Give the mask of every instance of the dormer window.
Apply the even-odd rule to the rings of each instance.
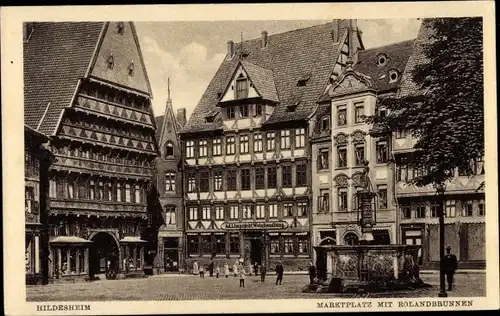
[[[300,86],[305,86],[307,82],[310,78],[311,77],[311,73],[307,73],[307,74],[302,75],[302,77],[298,79],[297,85]]]
[[[377,59],[378,66],[385,66],[388,60],[388,58],[386,54],[379,54],[378,57],[378,61]]]
[[[227,109],[226,107],[226,111],[227,117],[228,119],[232,119],[235,118],[235,112],[233,107],[228,107]]]
[[[397,70],[393,69],[394,70],[389,71],[389,83],[391,83],[396,82],[399,78],[399,72]]]
[[[170,158],[174,156],[174,148],[172,144],[172,142],[171,144],[170,142],[166,144],[165,149],[165,158]]]
[[[124,33],[124,24],[123,22],[119,22],[117,25],[117,33],[121,35],[125,34]]]
[[[321,120],[321,131],[325,131],[330,130],[330,116],[328,115],[324,116],[323,116]]]
[[[110,53],[110,54],[107,60],[107,68],[109,69],[113,69],[114,65],[114,62],[113,53]]]
[[[238,78],[236,81],[236,99],[243,99],[248,97],[248,88],[249,90],[248,84],[248,80],[245,78]]]
[[[386,117],[387,115],[387,109],[384,107],[379,107],[378,109],[378,113],[379,117]]]
[[[134,68],[134,63],[133,60],[127,69],[128,69],[128,74],[129,76],[133,76],[134,75],[134,71],[135,67]]]

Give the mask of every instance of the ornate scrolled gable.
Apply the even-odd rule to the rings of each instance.
[[[347,135],[343,133],[340,133],[334,136],[335,145],[337,146],[342,145],[346,145],[348,142],[348,137]]]
[[[372,78],[358,72],[354,70],[349,66],[344,73],[340,77],[334,85],[332,86],[328,92],[328,95],[332,97],[338,95],[342,95],[347,94],[369,90],[372,90],[374,86]]]
[[[353,132],[351,136],[352,136],[352,139],[353,143],[364,143],[365,141],[365,139],[366,133],[360,130],[357,130]]]
[[[348,181],[349,177],[347,175],[343,174],[339,174],[334,178],[335,186],[340,187],[347,187],[348,185]]]

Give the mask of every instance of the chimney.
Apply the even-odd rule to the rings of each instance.
[[[231,40],[230,39],[227,43],[227,54],[229,59],[233,57],[234,55],[234,42]]]
[[[176,119],[179,124],[183,127],[184,127],[187,121],[186,118],[186,109],[184,108],[182,108],[177,110],[177,115]]]
[[[261,48],[265,48],[266,47],[268,43],[267,44],[268,38],[268,32],[264,30],[264,31],[261,32]]]

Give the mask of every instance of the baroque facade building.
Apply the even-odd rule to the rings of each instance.
[[[175,116],[170,95],[170,81],[169,79],[168,90],[168,97],[164,113],[164,115],[156,117],[157,127],[157,138],[160,155],[157,159],[157,185],[164,223],[160,228],[158,234],[158,255],[156,261],[155,266],[159,272],[183,272],[185,268],[184,259],[185,259],[184,218],[184,212],[183,195],[184,189],[182,183],[183,176],[182,171],[183,159],[183,155],[178,133],[186,123],[186,110],[183,108],[177,110],[177,116]]]
[[[24,60],[25,123],[33,129],[50,136],[49,147],[55,158],[49,173],[48,231],[49,239],[49,276],[53,282],[91,278],[103,274],[110,278],[136,273],[141,274],[144,266],[144,248],[146,241],[141,237],[151,223],[146,203],[147,188],[152,179],[157,151],[155,136],[155,123],[151,107],[151,91],[134,25],[128,22],[84,22],[80,23],[25,23]]]
[[[230,266],[239,256],[248,264],[256,262],[272,270],[277,261],[282,261],[287,270],[306,270],[312,255],[310,229],[312,200],[310,162],[312,158],[309,143],[311,134],[310,117],[314,114],[317,100],[324,91],[332,75],[340,72],[341,64],[347,60],[341,52],[344,43],[359,40],[355,33],[345,31],[353,26],[349,20],[336,20],[330,23],[273,35],[263,31],[261,38],[235,44],[229,40],[227,55],[181,133],[181,137],[186,161],[184,171],[186,226],[186,265],[190,270],[194,261],[205,264],[213,257],[218,262],[230,261]]]

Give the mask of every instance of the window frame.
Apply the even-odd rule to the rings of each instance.
[[[291,149],[291,131],[288,129],[283,129],[285,130],[280,130],[280,149],[283,150],[287,150]]]
[[[266,135],[266,151],[275,151],[276,147],[276,132],[267,132]]]
[[[365,109],[364,102],[362,101],[358,102],[355,102],[354,105],[354,112],[355,124],[360,124],[364,123],[364,107]],[[361,108],[361,115],[359,115],[359,111]]]
[[[338,105],[336,109],[337,113],[337,125],[338,127],[343,126],[347,126],[347,105]],[[343,114],[344,114],[343,121],[341,121],[342,116],[340,115]]]
[[[256,190],[265,189],[265,167],[261,166],[263,167],[259,167],[255,168],[255,188]]]
[[[226,155],[235,155],[236,151],[236,140],[235,136],[227,136],[226,139]]]
[[[263,137],[262,133],[257,133],[253,134],[253,152],[255,153],[259,153],[263,152]]]
[[[250,152],[250,148],[249,143],[250,143],[249,139],[249,135],[245,134],[246,135],[240,135],[239,138],[239,153],[242,154],[249,154]]]
[[[295,165],[296,169],[295,167],[296,173],[296,182],[295,186],[298,187],[303,187],[307,186],[308,182],[307,173],[307,165],[304,163],[300,163]]]
[[[300,149],[305,148],[306,144],[306,129],[304,128],[298,128],[296,129],[295,130],[295,138],[294,136],[295,144],[295,149]]]
[[[241,176],[241,190],[251,190],[251,169],[249,168],[245,168],[241,169],[240,178]]]
[[[284,188],[291,188],[293,187],[292,170],[292,166],[290,165],[283,165],[281,169],[281,187]]]
[[[166,171],[164,174],[164,178],[165,192],[175,192],[176,190],[176,173],[173,171]],[[170,185],[170,190],[169,187],[169,183]]]

